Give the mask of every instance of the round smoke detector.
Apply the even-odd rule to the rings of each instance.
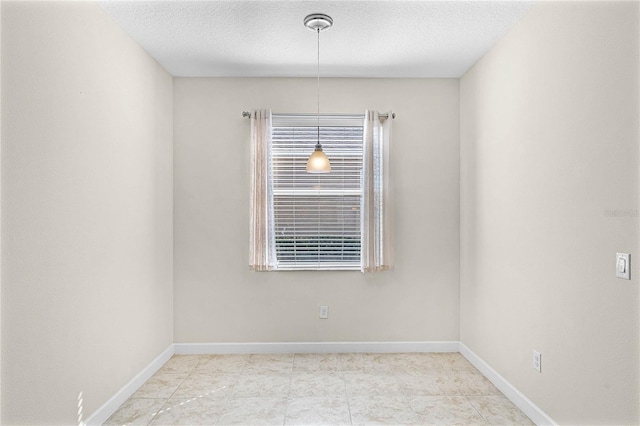
[[[333,25],[333,21],[331,17],[325,14],[314,13],[309,15],[304,18],[304,25],[311,30],[315,32],[319,31],[323,31],[329,28]]]

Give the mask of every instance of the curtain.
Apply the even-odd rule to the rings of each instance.
[[[389,270],[393,270],[393,233],[392,226],[393,220],[392,203],[391,199],[392,191],[389,170],[389,158],[392,115],[390,111],[387,119],[381,120],[377,112],[365,110],[363,145],[363,168],[362,177],[363,195],[361,203],[361,272],[371,272]]]
[[[257,271],[267,271],[275,268],[275,243],[271,233],[273,218],[273,196],[269,179],[271,166],[270,162],[271,136],[271,110],[255,110],[251,112],[251,163],[250,214],[250,253],[249,264],[251,269]]]

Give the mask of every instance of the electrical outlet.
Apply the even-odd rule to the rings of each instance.
[[[319,313],[319,318],[322,319],[328,319],[328,306],[324,305],[326,306],[320,306]]]
[[[533,367],[536,371],[541,372],[541,353],[538,352],[534,350],[533,353]]]

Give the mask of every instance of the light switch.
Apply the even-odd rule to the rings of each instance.
[[[630,254],[626,253],[616,253],[616,277],[623,279],[630,280]]]

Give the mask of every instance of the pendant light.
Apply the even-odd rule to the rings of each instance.
[[[309,157],[306,168],[306,173],[329,173],[332,169],[328,158],[323,151],[320,141],[320,32],[329,28],[333,25],[333,21],[330,16],[323,14],[310,14],[304,18],[304,25],[311,30],[317,33],[317,110],[317,141],[314,152]]]

